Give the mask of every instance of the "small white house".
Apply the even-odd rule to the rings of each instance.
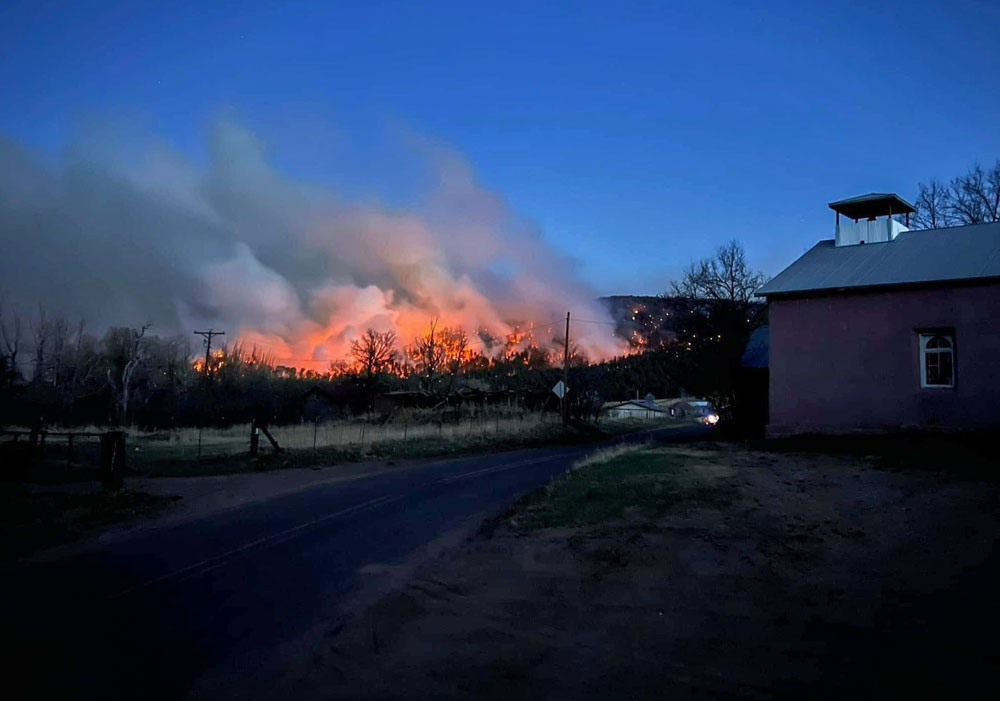
[[[637,399],[620,402],[614,402],[606,404],[603,410],[606,416],[615,419],[646,419],[650,420],[663,419],[668,419],[670,415],[667,409],[657,403],[656,399],[651,394],[643,399]]]
[[[602,412],[610,419],[632,419],[690,421],[712,425],[718,423],[719,417],[711,402],[693,397],[666,399],[656,399],[651,393],[643,399],[636,399],[619,402],[610,402],[604,405]]]

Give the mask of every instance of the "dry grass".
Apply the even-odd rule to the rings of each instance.
[[[127,430],[128,467],[131,472],[149,475],[203,475],[362,461],[373,459],[391,460],[509,449],[548,444],[585,442],[648,427],[651,422],[635,420],[604,421],[600,427],[564,427],[558,415],[547,413],[498,413],[463,416],[458,420],[441,420],[440,414],[426,413],[405,415],[390,423],[372,417],[268,427],[283,452],[277,456],[264,435],[260,436],[260,460],[250,461],[250,424],[243,424],[225,428],[184,428],[157,431]],[[83,467],[97,468],[96,438],[86,455],[78,447],[72,476],[92,478]],[[108,427],[73,427],[74,431],[99,433]],[[63,454],[52,444],[50,457],[57,462]]]
[[[624,443],[594,451],[573,464],[570,470],[577,470],[589,466],[603,464],[627,455],[633,455],[649,449],[651,445],[650,441],[645,443],[634,443],[626,444]]]
[[[541,428],[552,426],[558,422],[558,417],[538,413],[519,416],[496,416],[483,419],[468,419],[455,423],[388,423],[371,420],[342,420],[268,427],[281,448],[288,450],[328,449],[356,449],[375,444],[384,445],[431,440],[446,442],[462,442],[474,437],[534,435]],[[250,424],[243,424],[225,428],[187,428],[157,432],[129,431],[129,444],[138,460],[189,459],[230,456],[249,452]],[[260,441],[261,450],[268,453],[270,445],[262,434]]]
[[[641,514],[643,519],[698,507],[723,507],[734,500],[734,470],[728,465],[714,464],[704,458],[704,451],[659,447],[652,443],[610,446],[594,452],[575,463],[570,471],[553,479],[545,488],[528,493],[517,502],[509,514],[509,524],[524,532],[540,528],[575,526],[599,523],[622,516],[626,513]]]

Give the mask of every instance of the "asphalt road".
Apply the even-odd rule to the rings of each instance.
[[[388,584],[386,579],[369,573],[392,571],[452,534],[468,530],[524,492],[547,482],[596,445],[516,451],[401,467],[398,471],[318,486],[169,527],[142,532],[108,546],[49,563],[3,570],[0,616],[8,690],[19,689],[25,698],[181,698],[201,675],[239,674],[248,666],[260,664],[269,653],[300,638],[322,621],[342,619]],[[614,439],[679,441],[701,437],[708,429],[690,424]]]

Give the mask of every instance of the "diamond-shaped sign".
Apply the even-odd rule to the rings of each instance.
[[[558,398],[562,399],[568,391],[568,389],[561,379],[552,389],[552,391]]]

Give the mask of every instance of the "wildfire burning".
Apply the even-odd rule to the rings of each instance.
[[[294,193],[307,199],[303,209],[315,214],[295,222],[291,251],[237,244],[235,257],[205,271],[206,286],[219,303],[219,314],[233,314],[254,299],[266,315],[236,315],[237,335],[242,346],[259,348],[281,365],[322,369],[349,357],[350,345],[368,330],[395,333],[401,356],[435,324],[452,332],[444,342],[460,346],[446,349],[452,361],[468,362],[477,356],[491,358],[528,348],[552,349],[565,333],[559,322],[567,309],[592,322],[576,324],[571,330],[572,342],[589,359],[598,360],[627,352],[627,344],[613,336],[610,317],[594,300],[595,294],[571,274],[574,266],[548,247],[538,232],[508,211],[499,197],[480,188],[466,162],[437,144],[421,141],[418,149],[431,165],[438,184],[425,205],[412,212],[346,204],[327,192]],[[257,165],[276,181],[280,177],[261,162]]]
[[[515,325],[514,330],[501,339],[490,335],[482,329],[472,338],[461,329],[438,327],[436,322],[429,331],[413,340],[413,344],[403,346],[401,352],[395,349],[380,363],[377,371],[401,377],[425,373],[433,365],[433,372],[454,374],[471,370],[486,369],[493,363],[518,364],[531,367],[547,367],[562,362],[561,338],[557,350],[548,350],[537,343],[531,325],[525,328]],[[235,366],[237,374],[261,365],[298,376],[337,377],[366,372],[363,361],[355,356],[330,362],[320,369],[304,367],[296,368],[259,351],[256,347],[248,349],[238,342],[231,348],[215,349],[207,357],[198,357],[192,363],[193,369],[199,373],[216,374],[228,365]],[[571,344],[570,359],[573,363],[590,360]],[[378,334],[382,338],[389,338],[391,334]],[[550,326],[546,333],[553,332]]]
[[[467,334],[470,344],[461,353],[492,357],[511,348],[555,348],[567,310],[582,321],[571,328],[572,344],[592,361],[627,351],[593,291],[577,277],[575,263],[554,250],[534,227],[512,212],[498,195],[481,187],[467,162],[437,141],[409,132],[386,137],[386,148],[417,177],[409,188],[390,178],[391,203],[372,195],[353,200],[324,180],[298,180],[272,166],[261,139],[238,124],[222,120],[214,128],[206,162],[192,160],[160,139],[125,137],[118,130],[96,131],[64,151],[67,161],[54,166],[22,149],[0,143],[0,163],[8,164],[9,177],[0,179],[0,216],[24,223],[9,244],[5,259],[17,263],[1,267],[7,286],[31,305],[42,304],[99,325],[136,325],[149,320],[159,334],[185,334],[204,325],[227,330],[226,340],[257,350],[278,364],[323,370],[348,358],[351,344],[369,330],[396,333],[400,353],[427,332],[431,323]],[[336,173],[351,173],[351,163],[338,163],[339,152],[315,155],[315,162]],[[381,192],[377,181],[351,190]],[[15,195],[2,190],[7,183],[19,183]],[[34,242],[51,242],[44,252]]]

